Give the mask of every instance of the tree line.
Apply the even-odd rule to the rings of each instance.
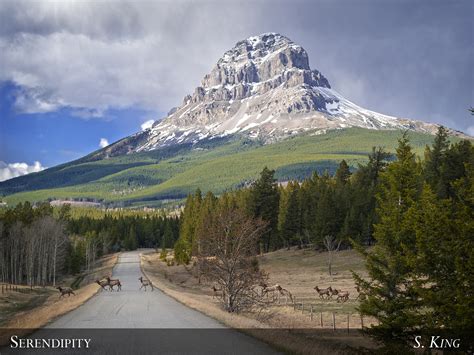
[[[196,250],[197,235],[209,214],[216,214],[224,206],[231,204],[243,210],[248,216],[266,221],[267,227],[259,241],[259,252],[268,252],[273,250],[295,246],[301,247],[312,244],[315,248],[324,248],[324,240],[327,235],[332,235],[349,247],[351,238],[365,245],[370,245],[373,241],[373,225],[376,221],[375,208],[376,201],[375,194],[378,187],[379,174],[384,170],[392,156],[380,148],[374,148],[365,165],[359,165],[356,171],[352,172],[346,161],[342,160],[333,177],[327,172],[320,175],[315,171],[311,178],[300,181],[294,180],[279,185],[274,177],[274,171],[264,167],[259,178],[250,187],[231,192],[227,192],[217,197],[210,191],[203,197],[199,188],[195,193],[188,196],[181,218],[180,236],[175,247],[178,262],[187,262]]]
[[[474,183],[474,147],[469,139],[450,144],[446,129],[440,127],[432,145],[426,147],[423,160],[415,155],[406,132],[401,136],[395,156],[375,147],[368,158],[368,162],[352,171],[346,162],[342,160],[334,176],[316,173],[309,179],[277,184],[273,171],[265,167],[258,178],[250,187],[216,196],[209,191],[204,197],[199,189],[188,197],[182,214],[179,238],[175,245],[175,256],[178,262],[188,263],[192,256],[201,256],[202,238],[209,244],[205,229],[210,221],[217,219],[227,211],[238,211],[255,220],[263,220],[267,226],[260,234],[254,254],[266,252],[285,247],[310,245],[314,248],[324,248],[324,242],[328,237],[346,246],[355,246],[365,259],[368,278],[353,274],[363,296],[359,310],[363,314],[377,318],[380,324],[370,329],[370,333],[379,339],[405,343],[414,339],[415,334],[424,334],[443,329],[459,335],[473,333],[474,305]]]
[[[375,245],[372,249],[364,249],[360,244],[354,243],[364,257],[369,278],[354,274],[355,279],[365,297],[360,306],[360,313],[378,318],[379,324],[369,330],[370,334],[392,346],[394,342],[405,344],[412,342],[415,336],[430,338],[433,334],[461,340],[465,350],[473,346],[472,337],[474,330],[474,209],[474,147],[470,141],[464,140],[454,144],[449,144],[446,130],[440,128],[432,146],[426,148],[424,162],[419,161],[413,152],[406,134],[400,139],[396,154],[397,159],[386,167],[380,176],[376,197],[376,220],[373,233]]]
[[[156,213],[147,213],[139,211],[104,211],[92,208],[86,209],[75,209],[66,204],[59,208],[54,208],[48,203],[40,203],[34,206],[25,201],[12,208],[0,210],[0,281],[5,282],[33,285],[41,285],[56,284],[57,278],[69,274],[76,274],[84,270],[90,270],[99,256],[122,250],[134,250],[140,247],[157,247],[172,248],[178,236],[179,230],[179,216],[167,216],[164,212]]]

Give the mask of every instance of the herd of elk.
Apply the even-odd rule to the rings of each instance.
[[[287,303],[288,299],[288,297],[293,304],[293,297],[291,293],[291,292],[277,284],[270,286],[264,283],[259,284],[262,288],[262,296],[267,295],[267,299],[270,293],[272,294],[272,298],[274,301],[275,297],[275,292],[277,292],[278,297],[282,296],[286,296],[285,297]]]
[[[119,279],[111,279],[110,276],[106,276],[106,277],[100,280],[99,280],[94,281],[105,291],[107,286],[109,291],[114,291],[114,286],[117,286],[117,291],[121,291],[121,283]]]
[[[327,287],[329,288],[321,289],[317,286],[315,286],[314,289],[318,294],[321,299],[332,299],[333,296],[337,296],[337,302],[344,302],[348,301],[349,297],[349,292],[335,289],[334,290],[331,286]]]

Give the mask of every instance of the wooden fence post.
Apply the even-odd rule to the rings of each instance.
[[[333,312],[332,311],[333,324],[333,328],[334,332],[336,329],[335,317],[335,313]]]
[[[320,312],[320,325],[322,329],[323,327],[323,314],[324,313]]]
[[[350,324],[350,314],[347,314],[347,331],[349,334]]]
[[[302,301],[302,306],[301,311],[302,309],[302,314],[304,314],[304,304]]]
[[[310,320],[313,321],[313,306],[311,303],[310,312]]]
[[[365,328],[364,327],[363,316],[361,313],[360,317],[361,321],[361,329]]]
[[[296,296],[294,299],[294,311],[296,311],[296,303],[297,305],[296,300]]]

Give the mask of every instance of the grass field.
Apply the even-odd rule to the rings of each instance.
[[[218,300],[212,297],[211,284],[204,279],[198,284],[195,267],[187,266],[168,266],[160,260],[158,252],[149,253],[142,256],[142,266],[147,276],[151,278],[155,285],[174,298],[187,305],[213,317],[231,327],[244,329],[253,335],[291,352],[318,353],[347,353],[348,349],[363,348],[372,348],[376,345],[358,331],[361,327],[360,318],[356,309],[358,303],[350,270],[354,270],[365,275],[363,261],[354,250],[339,251],[333,261],[335,275],[329,276],[327,270],[327,254],[308,249],[303,250],[280,250],[259,257],[261,268],[268,272],[271,284],[277,283],[291,292],[296,298],[296,304],[285,304],[285,300],[276,301],[265,310],[258,312],[247,312],[240,314],[229,314],[222,309]],[[323,288],[329,286],[350,291],[350,301],[340,304],[335,300],[320,300],[313,289],[316,284]],[[368,326],[374,321],[365,317],[363,326]],[[346,332],[348,316],[349,320],[350,333]],[[313,319],[311,319],[310,305],[313,304]],[[336,331],[333,330],[333,318],[336,322]],[[324,322],[321,328],[321,316]],[[289,335],[288,328],[293,330]],[[301,301],[305,306],[302,310]]]
[[[367,156],[373,146],[383,146],[387,151],[394,152],[401,131],[377,131],[355,128],[345,130],[331,131],[323,135],[313,135],[299,136],[275,143],[264,145],[244,139],[227,140],[210,146],[203,145],[199,147],[176,147],[174,151],[167,148],[165,153],[160,150],[117,157],[96,161],[88,161],[84,159],[8,181],[0,184],[0,194],[7,195],[3,198],[10,206],[25,200],[40,201],[50,199],[94,199],[119,204],[154,204],[158,201],[183,198],[198,187],[204,191],[210,190],[216,193],[239,187],[244,183],[255,179],[264,166],[276,170],[276,175],[280,180],[307,177],[315,170],[321,172],[325,170],[334,171],[341,160],[345,159],[352,168],[367,160]],[[432,143],[433,136],[410,132],[411,143],[416,153],[422,156],[425,145]]]

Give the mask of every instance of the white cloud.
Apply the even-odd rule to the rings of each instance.
[[[35,161],[33,165],[29,165],[26,163],[5,163],[4,161],[0,161],[0,181],[4,181],[12,178],[31,173],[41,171],[45,169],[39,161]]]
[[[103,112],[110,108],[136,107],[155,112],[165,112],[180,103],[183,97],[194,90],[203,76],[226,49],[242,37],[230,33],[220,34],[219,43],[207,35],[223,25],[225,16],[216,16],[216,20],[210,24],[201,20],[207,15],[199,5],[183,2],[178,6],[173,2],[88,2],[46,3],[16,0],[2,3],[0,12],[0,81],[11,81],[20,87],[15,98],[16,109],[29,113],[54,111],[64,107],[72,108],[78,117],[88,119],[101,118]],[[193,30],[183,36],[181,22],[185,19]],[[195,16],[189,20],[189,12],[194,12]],[[213,12],[224,11],[215,8]],[[236,32],[231,28],[229,32]]]
[[[105,138],[101,138],[99,144],[100,147],[103,148],[104,148],[109,145],[109,143],[107,139]]]
[[[474,126],[469,126],[466,131],[469,135],[474,137]]]
[[[142,124],[141,125],[141,129],[144,130],[148,129],[152,127],[154,122],[155,122],[155,121],[151,119],[149,120],[148,120]]]

